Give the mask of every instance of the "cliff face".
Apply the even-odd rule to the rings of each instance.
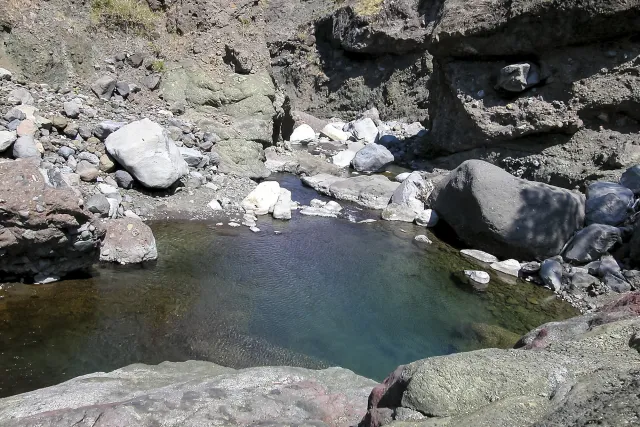
[[[149,74],[161,74],[160,91],[138,94],[136,101],[146,105],[174,101],[175,82],[195,88],[197,93],[228,80],[227,75],[270,74],[278,87],[268,100],[272,107],[254,103],[239,113],[202,96],[185,97],[187,113],[199,117],[215,114],[243,124],[248,113],[262,115],[261,123],[248,126],[260,128],[263,141],[268,126],[274,140],[290,134],[293,121],[290,111],[306,111],[322,117],[339,116],[347,120],[375,105],[384,119],[420,120],[430,129],[418,152],[409,149],[404,160],[417,168],[441,167],[449,170],[468,158],[481,158],[495,163],[519,176],[564,186],[582,184],[585,180],[613,178],[640,159],[637,147],[640,140],[638,42],[640,6],[634,1],[485,1],[378,1],[286,0],[225,2],[171,1],[148,1],[154,13],[119,21],[98,5],[113,2],[3,1],[0,7],[5,9],[0,46],[0,65],[22,74],[26,81],[85,87],[105,72],[118,74],[118,80],[141,81]],[[120,67],[109,58],[140,52],[148,59],[147,68]]]

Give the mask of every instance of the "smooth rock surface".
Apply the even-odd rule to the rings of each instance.
[[[584,221],[584,196],[561,188],[516,178],[502,169],[480,160],[469,160],[462,164],[438,183],[427,202],[454,230],[462,240],[472,247],[503,257],[514,257],[527,260],[542,259],[558,254],[574,232],[581,227]]]
[[[320,371],[286,367],[265,367],[234,370],[207,362],[190,361],[178,363],[164,362],[157,366],[133,365],[108,373],[89,374],[52,387],[0,400],[0,424],[7,427],[42,425],[70,427],[82,420],[88,426],[146,426],[159,425],[189,427],[217,425],[239,426],[260,425],[278,426],[291,425],[347,427],[355,424],[365,414],[367,396],[375,382],[340,368],[331,368]]]
[[[276,203],[273,209],[273,217],[276,219],[288,220],[291,219],[291,203],[292,205],[291,191],[284,188],[280,188],[280,192]]]
[[[633,203],[634,193],[629,189],[621,185],[609,182],[597,182],[587,187],[586,202],[586,214],[585,221],[586,225],[594,224],[619,225],[626,219],[630,212]]]
[[[295,128],[289,139],[293,143],[299,143],[313,141],[316,137],[316,133],[310,125],[306,124],[303,124]]]
[[[164,189],[169,187],[182,176],[188,174],[188,167],[179,150],[162,127],[148,119],[144,119],[124,126],[108,136],[105,142],[105,146],[110,155],[142,184],[147,188]]]

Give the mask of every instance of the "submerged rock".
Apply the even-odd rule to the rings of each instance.
[[[107,262],[113,262],[121,264],[134,264],[157,259],[157,252],[156,241],[150,228],[139,219],[129,218],[124,218],[107,221],[103,226],[105,231],[105,237],[100,249],[100,261]]]
[[[485,288],[489,284],[490,280],[490,275],[484,271],[466,270],[465,269],[464,273],[468,280],[471,285],[477,288]]]

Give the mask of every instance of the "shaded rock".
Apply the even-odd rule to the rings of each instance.
[[[141,82],[143,86],[147,87],[150,90],[156,90],[160,86],[161,76],[158,74],[152,74],[142,78]]]
[[[316,134],[312,127],[306,124],[303,124],[295,128],[289,139],[291,143],[295,143],[308,142],[313,140],[316,138]]]
[[[126,82],[124,82],[120,81],[116,83],[116,88],[115,86],[116,93],[124,98],[128,97],[131,91],[130,84]]]
[[[8,70],[4,68],[0,68],[0,81],[5,80],[11,80],[12,77],[12,73]]]
[[[182,176],[188,174],[188,167],[174,143],[170,139],[166,131],[159,125],[148,119],[144,119],[124,126],[108,136],[105,142],[105,146],[110,155],[142,184],[149,188],[165,189],[169,187]]]
[[[516,257],[522,259],[541,259],[558,254],[574,232],[582,226],[584,219],[584,199],[582,195],[560,188],[516,178],[505,171],[484,161],[470,160],[462,164],[436,185],[427,202],[454,230],[468,245],[504,257]]]
[[[636,165],[626,170],[622,175],[620,179],[620,185],[629,189],[636,195],[640,195],[640,165]]]
[[[29,158],[31,157],[40,158],[41,154],[38,150],[33,136],[26,135],[18,137],[13,146],[13,157],[17,159],[24,158]]]
[[[70,272],[87,269],[94,263],[98,255],[97,248],[100,235],[89,230],[91,214],[79,206],[78,197],[72,189],[67,187],[55,188],[47,184],[45,179],[38,169],[38,160],[24,159],[0,163],[0,182],[5,183],[0,188],[0,197],[3,201],[0,222],[0,276],[16,276],[31,279],[36,275],[62,277]]]
[[[155,239],[151,230],[148,226],[141,221],[133,218],[121,218],[123,219],[110,220],[103,224],[105,231],[105,236],[100,249],[100,261],[107,262],[114,262],[122,264],[132,264],[155,260],[157,259],[157,251]]]
[[[497,87],[510,92],[521,92],[529,87],[539,83],[539,71],[537,70],[537,66],[529,63],[520,63],[506,66],[500,70]]]
[[[560,262],[557,258],[550,258],[542,262],[540,269],[539,275],[545,285],[555,292],[557,292],[561,290],[563,286],[562,284],[563,270],[562,264]]]
[[[93,135],[100,140],[104,140],[111,134],[126,125],[126,122],[119,122],[108,120],[99,123],[93,130]]]
[[[415,218],[415,223],[418,225],[427,227],[431,228],[436,226],[439,220],[439,218],[436,212],[430,209],[425,209],[419,213]]]
[[[590,286],[599,283],[599,279],[587,273],[581,272],[575,272],[569,277],[571,287],[574,289],[586,289]],[[552,288],[555,291],[560,290]]]
[[[125,62],[130,66],[134,68],[139,68],[142,64],[144,60],[144,55],[140,53],[136,53],[129,55],[125,60]]]
[[[274,181],[267,181],[261,183],[245,197],[241,204],[242,207],[247,211],[251,211],[256,215],[265,215],[273,211],[280,195],[280,187],[278,183]]]
[[[15,120],[24,120],[27,118],[25,113],[19,109],[17,108],[11,108],[4,116],[4,120],[8,122],[11,122]]]
[[[120,188],[129,189],[133,187],[134,182],[134,178],[127,171],[123,170],[119,170],[115,172],[115,180],[117,184]]]
[[[376,172],[382,169],[386,166],[394,161],[394,157],[387,148],[378,144],[372,143],[367,145],[357,152],[352,162],[354,169],[360,172]]]
[[[626,219],[633,204],[634,193],[626,187],[614,183],[606,182],[596,182],[588,187],[587,191],[586,208],[585,206],[586,214],[585,221],[587,225],[594,224],[618,225]]]
[[[618,275],[610,274],[606,274],[603,279],[604,284],[612,290],[617,293],[623,293],[631,291],[631,286],[622,276]]]
[[[94,82],[91,86],[92,91],[98,98],[106,100],[110,100],[112,96],[115,89],[117,83],[116,79],[110,76],[105,75]]]
[[[219,141],[212,149],[212,153],[218,157],[217,163],[219,172],[239,176],[257,179],[265,178],[269,176],[270,172],[264,164],[265,155],[261,144],[252,141],[236,140]]]
[[[607,252],[617,243],[621,243],[621,232],[619,228],[607,225],[599,224],[592,224],[577,233],[568,244],[562,256],[566,261],[576,263],[587,263],[599,259],[601,255]]]
[[[191,148],[185,147],[179,147],[180,154],[187,164],[191,167],[197,167],[201,163],[204,158],[204,156],[199,150]]]
[[[273,217],[277,219],[287,220],[291,219],[291,205],[292,201],[291,196],[291,192],[284,188],[280,188],[280,193],[278,197],[277,201],[273,209]]]

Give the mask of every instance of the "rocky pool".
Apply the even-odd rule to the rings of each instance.
[[[296,213],[290,222],[275,221],[265,217],[259,219],[260,232],[196,222],[151,223],[158,244],[159,261],[153,265],[132,268],[96,267],[92,277],[39,286],[5,283],[0,291],[0,397],[55,384],[89,372],[112,370],[136,362],[155,364],[163,361],[206,360],[233,367],[285,364],[309,367],[342,366],[379,381],[400,364],[427,357],[487,346],[511,346],[518,335],[544,322],[571,316],[576,312],[544,289],[523,283],[511,285],[493,281],[487,292],[477,292],[463,282],[460,271],[471,266],[453,249],[436,241],[426,248],[413,242],[414,235],[425,233],[425,229],[408,224],[381,222],[362,224],[353,222],[373,214],[347,206],[345,218],[335,219],[304,217]],[[306,203],[318,194],[301,186],[295,177],[280,177],[281,184],[293,191],[294,200]]]

